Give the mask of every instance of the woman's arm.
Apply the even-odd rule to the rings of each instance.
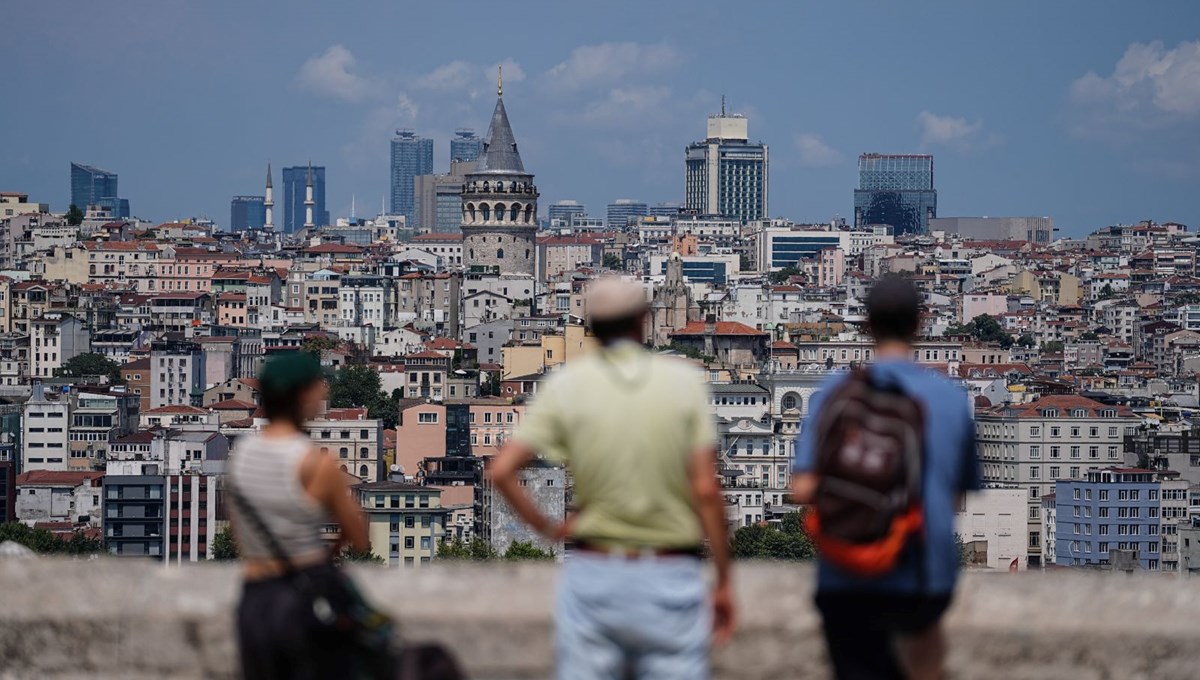
[[[347,545],[355,551],[366,551],[371,549],[367,528],[367,522],[365,514],[351,492],[345,476],[331,455],[315,451],[308,456],[302,471],[302,481],[307,492],[328,511],[331,516],[341,527],[341,532],[334,552]]]

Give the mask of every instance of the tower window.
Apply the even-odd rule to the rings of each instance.
[[[505,217],[506,208],[505,204],[501,203],[497,203],[494,209],[496,221],[503,221]]]
[[[481,204],[481,209],[482,219],[487,222],[491,217],[490,206],[486,203]]]
[[[501,247],[501,249],[498,249],[496,255],[497,259],[503,259],[504,257],[504,251]]]

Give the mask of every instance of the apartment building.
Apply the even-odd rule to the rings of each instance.
[[[438,546],[444,539],[450,511],[441,505],[442,491],[436,488],[414,484],[396,479],[378,481],[355,485],[354,490],[368,518],[368,532],[372,553],[385,560],[389,567],[419,567],[427,565],[436,558]]]
[[[308,422],[309,433],[315,444],[324,452],[332,454],[338,461],[342,470],[366,482],[374,482],[383,478],[384,472],[381,420],[369,418],[366,407],[330,409],[321,417]]]

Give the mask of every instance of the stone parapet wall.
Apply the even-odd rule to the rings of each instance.
[[[236,655],[232,614],[238,590],[236,565],[208,564],[170,569],[148,563],[102,559],[77,561],[40,560],[0,562],[0,678],[236,678]],[[968,574],[947,623],[951,638],[951,677],[975,680],[1169,680],[1200,677],[1200,582],[1160,577],[1128,577],[1095,573],[1060,572],[1043,574]],[[416,639],[438,638],[454,647],[477,680],[512,680],[550,677],[554,565],[442,565],[420,570],[359,569],[357,573],[367,594],[399,616],[404,631]],[[736,641],[716,655],[717,677],[722,680],[815,679],[830,677],[824,663],[817,617],[810,606],[812,573],[807,567],[750,563],[737,568],[740,626]]]

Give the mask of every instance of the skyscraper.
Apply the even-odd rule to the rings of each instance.
[[[412,130],[397,130],[397,135],[391,140],[391,176],[391,213],[405,216],[408,223],[412,224],[415,220],[414,177],[433,173],[433,140],[416,136]]]
[[[71,204],[75,205],[79,210],[84,211],[90,206],[102,206],[110,209],[114,217],[123,219],[129,217],[129,205],[127,200],[118,198],[118,174],[85,164],[71,162]]]
[[[231,207],[229,231],[241,231],[247,229],[256,229],[264,227],[266,220],[266,211],[265,200],[263,196],[234,196],[231,201]]]
[[[476,136],[473,129],[467,128],[460,128],[455,131],[455,135],[450,142],[450,162],[470,162],[478,159],[482,146],[482,140]]]
[[[677,203],[661,202],[648,207],[648,215],[658,217],[674,218],[679,216],[680,211],[680,207]]]
[[[465,175],[475,170],[476,161],[462,162],[451,162],[449,174],[439,174],[419,175],[414,179],[415,193],[415,221],[406,223],[420,233],[457,233],[462,223],[462,209],[461,194]]]
[[[537,230],[537,191],[532,174],[525,171],[502,97],[502,81],[498,81],[498,98],[475,171],[466,175],[461,201],[464,261],[467,270],[485,270],[533,276],[535,272],[535,238]]]
[[[860,187],[854,192],[855,228],[871,225],[887,225],[892,227],[895,235],[911,233],[927,234],[930,219],[936,217],[937,199],[933,176],[933,156],[925,154],[889,154],[867,153],[859,156]]]
[[[767,145],[749,143],[747,119],[739,114],[727,114],[723,102],[721,114],[708,118],[706,139],[689,145],[685,153],[685,207],[702,215],[711,215],[737,219],[745,222],[768,217],[769,162]]]
[[[306,218],[305,204],[306,188],[309,166],[294,166],[283,168],[282,172],[284,195],[283,199],[284,215],[281,231],[290,234],[302,229]],[[326,209],[325,166],[312,166],[314,225],[323,226],[330,224],[329,214]]]
[[[606,225],[609,229],[626,227],[632,218],[643,217],[649,213],[646,203],[627,199],[618,199],[614,202],[607,205]]]
[[[574,218],[586,216],[586,207],[574,200],[561,200],[548,206],[548,217],[547,217],[552,227],[557,221],[560,226],[570,226]]]

